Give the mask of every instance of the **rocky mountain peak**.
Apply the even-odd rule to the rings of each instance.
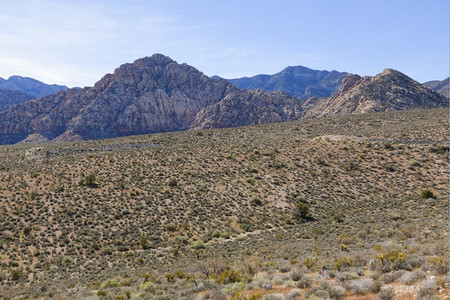
[[[339,93],[328,99],[313,99],[306,101],[303,107],[309,107],[305,114],[305,117],[322,117],[336,115],[396,110],[415,109],[425,109],[449,106],[448,101],[444,97],[400,72],[392,69],[386,69],[382,72],[374,77],[361,77],[357,75],[349,75],[344,79],[341,87]]]
[[[341,87],[340,88],[338,94],[342,94],[348,91],[359,84],[360,84],[363,79],[361,76],[354,74],[347,74],[345,78],[342,81]]]

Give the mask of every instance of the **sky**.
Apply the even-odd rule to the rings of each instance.
[[[397,69],[418,81],[441,80],[449,76],[449,0],[441,0],[241,0],[86,0],[63,1],[59,0],[0,0],[0,77],[7,79],[13,75],[28,76],[50,84],[62,84],[71,87],[92,86],[107,73],[112,73],[118,66],[155,53],[167,55],[179,63],[187,63],[209,76],[216,75],[226,78],[249,77],[258,74],[274,74],[289,66],[301,65],[316,70],[334,70],[372,76],[387,68]]]

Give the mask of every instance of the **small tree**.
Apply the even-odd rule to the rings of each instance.
[[[144,250],[149,248],[148,240],[145,235],[141,235],[140,240],[140,244],[142,249],[144,249]]]
[[[308,205],[302,202],[297,202],[295,206],[294,213],[293,212],[294,217],[298,220],[303,220],[310,219],[311,217]]]

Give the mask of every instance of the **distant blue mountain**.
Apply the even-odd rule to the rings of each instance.
[[[32,95],[36,98],[38,98],[52,94],[62,90],[67,90],[69,87],[54,84],[50,85],[44,83],[35,79],[27,77],[16,76],[12,76],[6,80],[0,77],[0,90],[17,90]]]
[[[307,99],[311,97],[330,97],[338,92],[342,82],[347,74],[346,72],[330,71],[322,71],[314,70],[301,66],[289,66],[280,72],[273,75],[258,75],[251,77],[247,77],[232,79],[225,79],[237,87],[243,89],[260,89],[272,92],[277,91],[285,92],[297,98],[303,99]]]
[[[4,90],[0,89],[0,112],[8,110],[11,107],[16,104],[22,103],[35,98],[34,96],[17,90],[10,90],[8,89]]]
[[[438,80],[430,81],[423,83],[423,84],[437,92],[442,95],[448,99],[449,99],[450,95],[450,82],[449,78],[447,78],[441,81]]]

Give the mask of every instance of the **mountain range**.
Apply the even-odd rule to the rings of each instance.
[[[423,83],[426,86],[434,90],[448,99],[449,99],[450,95],[450,84],[449,80],[450,78],[447,78],[441,81],[438,80],[430,81]]]
[[[251,77],[247,77],[232,79],[226,79],[231,83],[237,87],[243,89],[262,89],[268,91],[278,91],[285,92],[293,96],[304,100],[314,96],[319,97],[329,97],[337,93],[343,80],[347,74],[346,72],[313,70],[302,66],[289,66],[280,72],[272,75],[268,75],[262,74]]]
[[[49,85],[35,79],[27,77],[17,76],[12,76],[7,79],[0,78],[0,90],[7,90],[5,89],[13,90],[17,90],[31,95],[35,98],[43,97],[57,92],[62,90],[66,90],[69,88],[66,86],[53,84]]]
[[[8,110],[12,106],[29,100],[38,98],[53,94],[59,91],[68,89],[68,87],[54,84],[50,85],[29,77],[13,76],[6,80],[0,77],[0,112]]]
[[[217,128],[277,122],[334,115],[418,108],[431,108],[448,106],[448,99],[397,71],[388,69],[374,77],[362,77],[351,74],[324,71],[310,72],[323,83],[329,78],[334,84],[322,84],[328,87],[334,86],[329,92],[332,97],[313,97],[306,100],[300,96],[294,97],[284,91],[272,92],[261,89],[248,90],[240,89],[224,79],[208,77],[193,67],[186,64],[180,64],[166,56],[157,54],[122,65],[112,74],[107,74],[92,87],[67,89],[44,97],[19,104],[0,114],[0,144],[6,144],[30,141],[65,141],[106,138],[149,133],[186,130],[196,128]],[[310,80],[305,86],[303,95],[315,89],[308,87],[321,85]],[[288,68],[279,74],[301,74],[294,68]],[[330,91],[338,86],[338,94]]]

